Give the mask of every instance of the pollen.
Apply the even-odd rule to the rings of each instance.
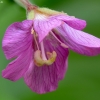
[[[31,32],[31,34],[34,34],[34,31],[32,27]]]

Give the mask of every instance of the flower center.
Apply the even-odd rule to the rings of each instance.
[[[37,33],[33,30],[33,27],[31,30],[31,34],[33,34],[34,40],[37,48],[34,53],[34,64],[39,67],[45,65],[51,65],[55,62],[57,55],[58,54],[54,51],[51,52],[53,53],[49,52],[45,52],[45,50],[43,40],[39,45],[38,41],[37,37],[38,39],[38,37]],[[53,31],[50,31],[49,35],[50,33],[58,42],[58,44],[59,42],[61,46],[65,48],[67,48],[69,47],[65,44],[59,39],[57,37]],[[57,30],[54,30],[55,32],[59,34]]]
[[[34,31],[32,27],[31,34],[33,34],[34,40],[37,47],[37,49],[34,53],[34,64],[39,67],[45,65],[51,65],[55,62],[57,55],[57,54],[54,50],[51,54],[51,52],[46,52],[45,54],[45,50],[43,40],[40,44],[40,48],[39,49],[39,45],[37,41],[37,35]]]

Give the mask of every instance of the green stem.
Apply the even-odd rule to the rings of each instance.
[[[32,4],[29,0],[14,0],[16,3],[28,10],[34,9],[38,7],[37,6]]]

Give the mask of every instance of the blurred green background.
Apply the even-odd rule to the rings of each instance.
[[[59,84],[59,86],[57,90],[53,92],[41,95],[37,94],[33,92],[27,87],[22,79],[16,82],[12,82],[3,78],[2,79],[1,73],[2,71],[10,61],[7,61],[3,53],[2,48],[2,40],[4,33],[6,29],[11,23],[24,20],[25,18],[26,20],[26,13],[24,9],[19,6],[12,0],[0,0],[0,100],[54,100],[56,99],[61,100],[59,99],[66,100],[100,100],[100,54],[99,56],[91,57],[80,55],[71,51],[70,50],[69,61],[68,70],[66,74],[66,76]],[[98,37],[100,37],[100,0],[30,0],[33,2],[37,5],[42,7],[46,7],[60,11],[63,11],[69,14],[69,15],[77,17],[83,19],[87,21],[87,27],[83,30]]]

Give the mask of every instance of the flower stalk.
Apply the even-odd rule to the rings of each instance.
[[[15,2],[29,11],[33,10],[31,9],[36,9],[37,7],[37,6],[33,4],[28,0],[14,0]]]

